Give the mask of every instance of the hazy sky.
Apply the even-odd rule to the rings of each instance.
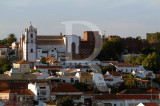
[[[0,35],[1,39],[8,35],[10,33],[15,33],[17,37],[20,37],[25,28],[29,26],[29,22],[31,21],[33,26],[37,27],[38,34],[43,35],[56,35],[61,32],[65,33],[65,26],[60,22],[67,21],[71,21],[75,20],[88,21],[95,24],[102,30],[102,34],[105,30],[107,35],[119,35],[122,37],[130,36],[135,37],[139,35],[145,38],[147,32],[156,32],[160,31],[160,0],[0,0]],[[74,25],[73,33],[78,35],[83,36],[83,30],[90,30],[86,26],[80,25]]]

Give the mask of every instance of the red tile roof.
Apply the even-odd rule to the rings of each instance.
[[[114,71],[108,71],[110,75],[116,76],[120,76],[122,75],[118,72]]]
[[[140,67],[137,65],[133,65],[126,63],[119,63],[116,61],[109,61],[107,62],[114,64],[112,65],[116,65],[118,67]]]
[[[150,98],[155,99],[159,99],[159,96],[155,95],[150,96],[152,95],[97,95],[96,94],[95,99],[102,100],[104,100],[113,99],[111,100],[116,99],[124,99],[124,100],[128,99],[132,100],[133,99],[139,100],[148,99],[152,99]]]
[[[141,103],[145,106],[160,106],[156,103]]]
[[[147,90],[146,92],[155,94],[159,94],[160,92],[159,90],[153,89],[149,89],[151,90]]]
[[[32,91],[29,89],[8,89],[10,90],[1,91],[0,93],[13,93],[22,94],[26,95],[26,94],[30,95],[34,95]]]
[[[55,57],[46,57],[46,61],[49,62],[50,61]]]
[[[31,63],[27,60],[21,60],[17,62],[15,63],[17,64],[29,64]]]
[[[8,48],[8,47],[2,44],[0,44],[0,48]]]
[[[63,83],[65,84],[60,84],[52,90],[54,91],[52,92],[81,92],[81,91],[74,87],[70,84],[69,84]]]
[[[112,79],[103,79],[106,81],[113,81],[115,79],[110,78]]]
[[[148,80],[138,80],[138,82],[151,82]]]
[[[103,75],[104,80],[106,77],[111,76],[109,75]]]
[[[71,72],[77,69],[70,69],[64,72]]]
[[[154,76],[152,74],[148,74],[145,76]]]

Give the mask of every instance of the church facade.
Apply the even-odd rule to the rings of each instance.
[[[85,42],[83,38],[82,40],[81,37],[76,35],[62,35],[62,33],[59,35],[37,35],[37,29],[30,25],[29,27],[25,29],[25,34],[21,36],[20,41],[20,46],[22,59],[32,61],[36,61],[34,60],[40,59],[41,56],[48,57],[54,57],[57,59],[61,57],[66,57],[67,54],[74,56],[76,56],[80,57],[81,53],[83,53],[81,50],[81,45],[86,46],[82,44],[86,44],[87,48],[85,49],[88,49],[88,45],[89,43],[90,45],[92,45],[91,40],[86,38],[92,38],[87,35],[83,37],[87,39]],[[86,43],[87,41],[88,43],[87,45],[87,43]],[[84,50],[84,47],[83,48]],[[89,48],[90,50],[90,47]]]

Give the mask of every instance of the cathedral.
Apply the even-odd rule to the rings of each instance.
[[[37,29],[35,28],[30,24],[30,26],[29,27],[25,29],[25,34],[20,37],[20,53],[21,59],[32,61],[34,61],[38,59],[40,59],[41,56],[48,57],[53,57],[56,59],[60,58],[61,57],[66,57],[67,55],[69,56],[71,55],[78,58],[82,58],[90,54],[93,52],[94,44],[94,34],[98,35],[99,34],[98,31],[85,31],[84,34],[84,39],[81,39],[81,37],[76,35],[62,35],[62,33],[59,35],[37,35]]]

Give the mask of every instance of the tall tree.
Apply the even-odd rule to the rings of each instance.
[[[115,37],[117,38],[113,38],[110,40],[104,40],[102,47],[102,49],[98,57],[98,59],[103,60],[109,60],[114,59],[112,60],[117,60],[121,57],[120,56],[124,49],[124,47],[122,43],[122,41],[120,37]]]
[[[145,68],[149,70],[153,70],[155,73],[159,73],[160,71],[160,55],[154,52],[151,54],[150,54],[146,57],[142,63],[142,64]]]

